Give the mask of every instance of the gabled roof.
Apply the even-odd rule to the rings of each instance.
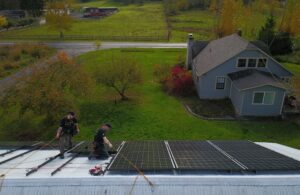
[[[234,34],[227,36],[220,39],[214,40],[208,43],[205,47],[200,50],[198,54],[194,59],[196,64],[195,67],[197,74],[200,76],[206,73],[216,67],[243,51],[247,49],[258,49],[269,55],[269,51],[267,47],[263,43],[258,41],[250,42],[242,38],[237,34]],[[204,45],[202,42],[202,46]]]
[[[264,42],[260,41],[256,40],[258,41],[250,41],[250,43],[251,43],[264,52],[269,55],[271,55],[270,49],[269,48]]]
[[[240,90],[245,90],[260,87],[269,85],[270,86],[278,87],[279,88],[286,89],[285,85],[281,82],[277,76],[266,72],[255,70],[257,69],[246,69],[248,70],[244,70],[228,74],[229,78],[233,81],[233,85]]]
[[[193,45],[192,46],[192,59],[194,59],[209,43],[209,41],[194,41]]]

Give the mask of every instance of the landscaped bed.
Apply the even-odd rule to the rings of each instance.
[[[199,97],[195,95],[195,96],[183,98],[182,101],[185,106],[187,106],[190,111],[200,117],[211,119],[234,119],[235,115],[234,107],[233,106],[230,100],[231,99],[211,100],[203,100],[199,99]]]

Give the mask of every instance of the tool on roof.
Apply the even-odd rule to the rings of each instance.
[[[99,164],[98,163],[95,167],[90,169],[89,172],[91,175],[96,176],[103,175],[104,173],[104,172],[101,165]]]
[[[52,157],[51,157],[43,163],[39,165],[36,167],[30,169],[26,174],[26,176],[28,176],[34,173],[35,172],[36,172],[41,168],[55,159],[61,155],[59,154],[56,155]],[[67,153],[71,153],[70,152],[77,148],[84,143],[86,142],[83,141],[77,144],[69,150],[65,152]]]

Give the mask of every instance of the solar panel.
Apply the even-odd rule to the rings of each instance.
[[[300,162],[291,158],[285,156],[249,141],[212,141],[213,145],[214,144],[231,156],[241,163],[246,166],[248,170],[259,171],[269,171],[276,170],[280,171],[289,170],[300,170]]]
[[[190,170],[221,171],[230,171],[241,170],[241,167],[239,166],[223,154],[216,149],[206,141],[168,141],[169,145],[175,160],[178,169],[183,170]]]
[[[132,164],[139,168],[141,171],[145,171],[170,170],[174,168],[165,144],[164,141],[131,141],[125,143],[109,167],[109,171],[131,171],[135,169]]]

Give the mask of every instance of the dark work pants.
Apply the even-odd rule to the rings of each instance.
[[[97,159],[107,159],[109,156],[109,154],[106,149],[104,145],[100,146],[96,147],[96,148],[90,156],[90,158],[94,158],[93,157]]]
[[[72,136],[69,134],[63,134],[60,138],[59,140],[60,154],[63,154],[66,146],[67,146],[68,149],[72,148]]]

